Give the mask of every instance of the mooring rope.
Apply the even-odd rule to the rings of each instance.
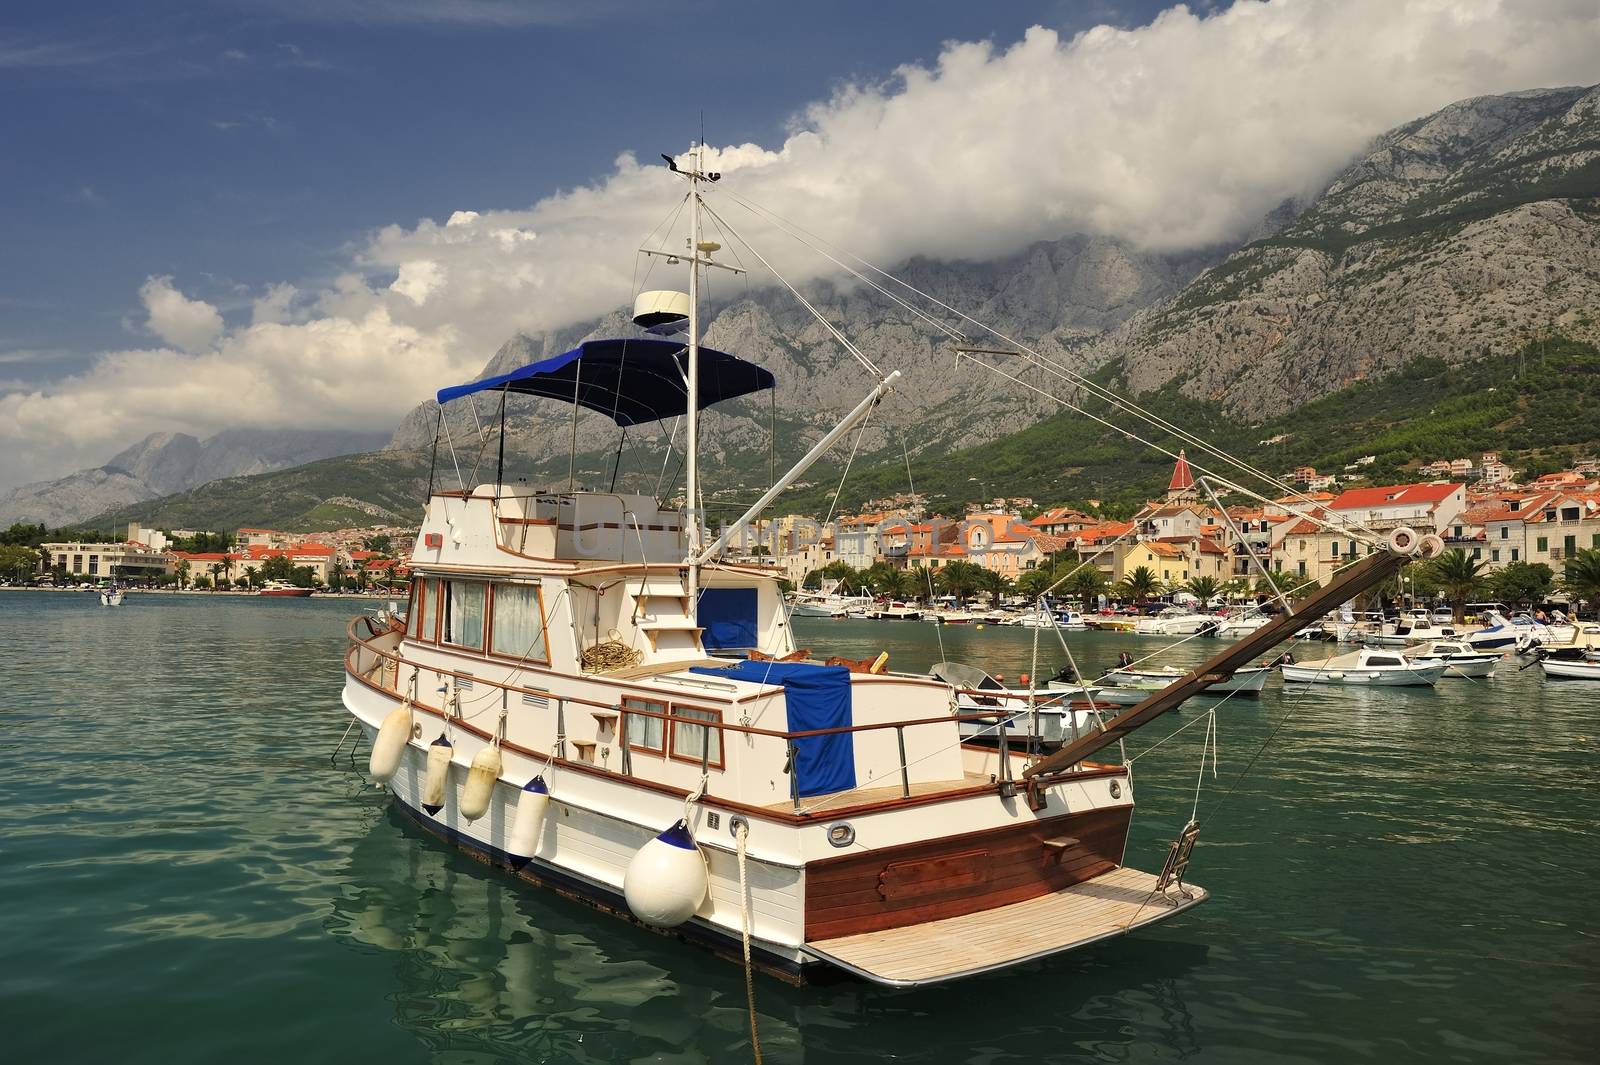
[[[741,821],[736,825],[737,857],[739,876],[741,912],[741,931],[746,994],[753,1054],[756,1065],[761,1065],[763,1059],[758,1030],[758,1022],[754,996],[751,945],[751,906],[747,875],[747,847],[748,823]]]

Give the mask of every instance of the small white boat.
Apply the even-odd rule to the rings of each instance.
[[[1153,616],[1139,619],[1134,626],[1135,633],[1143,635],[1193,635],[1216,628],[1219,619],[1213,615],[1199,613],[1188,608],[1175,606],[1168,608]]]
[[[1279,667],[1286,682],[1359,685],[1412,686],[1434,686],[1448,668],[1444,661],[1421,663],[1409,661],[1397,653],[1368,649],[1363,649],[1320,661],[1297,664],[1284,664]]]
[[[1086,688],[1077,683],[1065,692],[1053,685],[1045,689],[1010,688],[980,668],[961,663],[938,662],[930,670],[930,675],[955,689],[955,713],[962,715],[983,714],[989,716],[960,722],[958,730],[963,740],[994,743],[1003,730],[1007,743],[1027,743],[1031,740],[1052,744],[1072,740],[1099,726],[1089,709],[1075,709],[1070,705],[1072,691],[1082,695]],[[1091,685],[1087,690],[1091,699],[1099,701],[1099,689]]]
[[[790,594],[789,607],[792,616],[809,617],[842,618],[848,616],[851,610],[858,609],[864,610],[871,607],[873,601],[867,597],[857,597],[801,591]]]
[[[1267,615],[1255,612],[1227,617],[1219,622],[1213,634],[1222,639],[1237,640],[1263,627],[1272,620]]]
[[[1145,694],[1165,688],[1176,680],[1187,675],[1188,671],[1175,667],[1165,667],[1156,669],[1119,668],[1106,673],[1095,682],[1102,685],[1143,690]],[[1208,686],[1203,694],[1256,694],[1262,691],[1272,671],[1268,666],[1239,668],[1231,678]]]
[[[923,614],[921,610],[898,600],[867,607],[869,616],[875,620],[913,621],[920,620]]]
[[[1576,629],[1571,643],[1562,647],[1538,649],[1540,667],[1546,677],[1555,679],[1600,680],[1600,625],[1587,624]]]
[[[1443,662],[1446,666],[1444,676],[1448,678],[1484,678],[1493,676],[1494,667],[1502,658],[1500,653],[1475,651],[1467,643],[1458,640],[1434,642],[1422,650],[1413,650],[1404,655],[1413,663]]]
[[[1368,646],[1385,647],[1404,647],[1432,641],[1458,638],[1458,631],[1451,625],[1437,625],[1423,612],[1413,612],[1412,616],[1402,618],[1362,637],[1361,641]]]
[[[122,589],[114,585],[101,590],[99,594],[102,606],[113,607],[122,605],[124,594]]]

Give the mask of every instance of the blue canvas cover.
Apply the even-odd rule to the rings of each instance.
[[[694,667],[693,672],[757,683],[782,685],[785,690],[788,732],[844,727],[853,724],[850,673],[844,666],[748,661],[727,667]],[[853,735],[847,732],[796,740],[795,771],[800,796],[820,795],[855,788]]]
[[[623,427],[681,415],[687,411],[687,347],[682,342],[654,339],[607,339],[587,341],[565,353],[495,376],[437,391],[439,404],[477,392],[500,391],[544,397],[578,405],[604,414]],[[744,359],[710,348],[699,348],[699,405],[702,409],[718,402],[775,387],[772,373]]]
[[[704,588],[700,592],[696,617],[698,624],[704,628],[703,645],[708,649],[749,649],[757,646],[757,590],[753,588]]]

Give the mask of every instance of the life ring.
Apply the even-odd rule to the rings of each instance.
[[[1400,526],[1390,532],[1387,542],[1389,548],[1394,554],[1409,555],[1416,553],[1420,537],[1415,530],[1407,526]]]

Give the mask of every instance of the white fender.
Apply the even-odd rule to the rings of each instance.
[[[1405,555],[1411,555],[1418,549],[1419,537],[1415,530],[1407,526],[1400,526],[1392,530],[1388,537],[1388,545],[1390,550],[1396,554]]]
[[[429,815],[437,815],[444,805],[450,767],[454,749],[449,740],[442,734],[429,746],[427,759],[425,780],[422,799],[423,808]]]
[[[411,735],[413,724],[413,710],[408,702],[394,710],[383,720],[373,745],[369,760],[369,774],[379,783],[386,783],[392,779],[397,771]]]
[[[646,843],[635,855],[629,865],[624,878],[624,897],[631,911],[640,920],[655,927],[669,928],[681,925],[699,908],[706,896],[708,885],[706,864],[684,821],[680,821]]]
[[[460,807],[462,815],[470,822],[482,817],[488,810],[493,794],[494,786],[500,775],[502,764],[499,748],[491,744],[484,747],[475,755],[470,766],[467,780],[463,790]]]
[[[536,776],[525,785],[519,795],[513,826],[506,848],[514,863],[519,865],[536,856],[540,844],[549,803],[548,787],[541,776]]]

